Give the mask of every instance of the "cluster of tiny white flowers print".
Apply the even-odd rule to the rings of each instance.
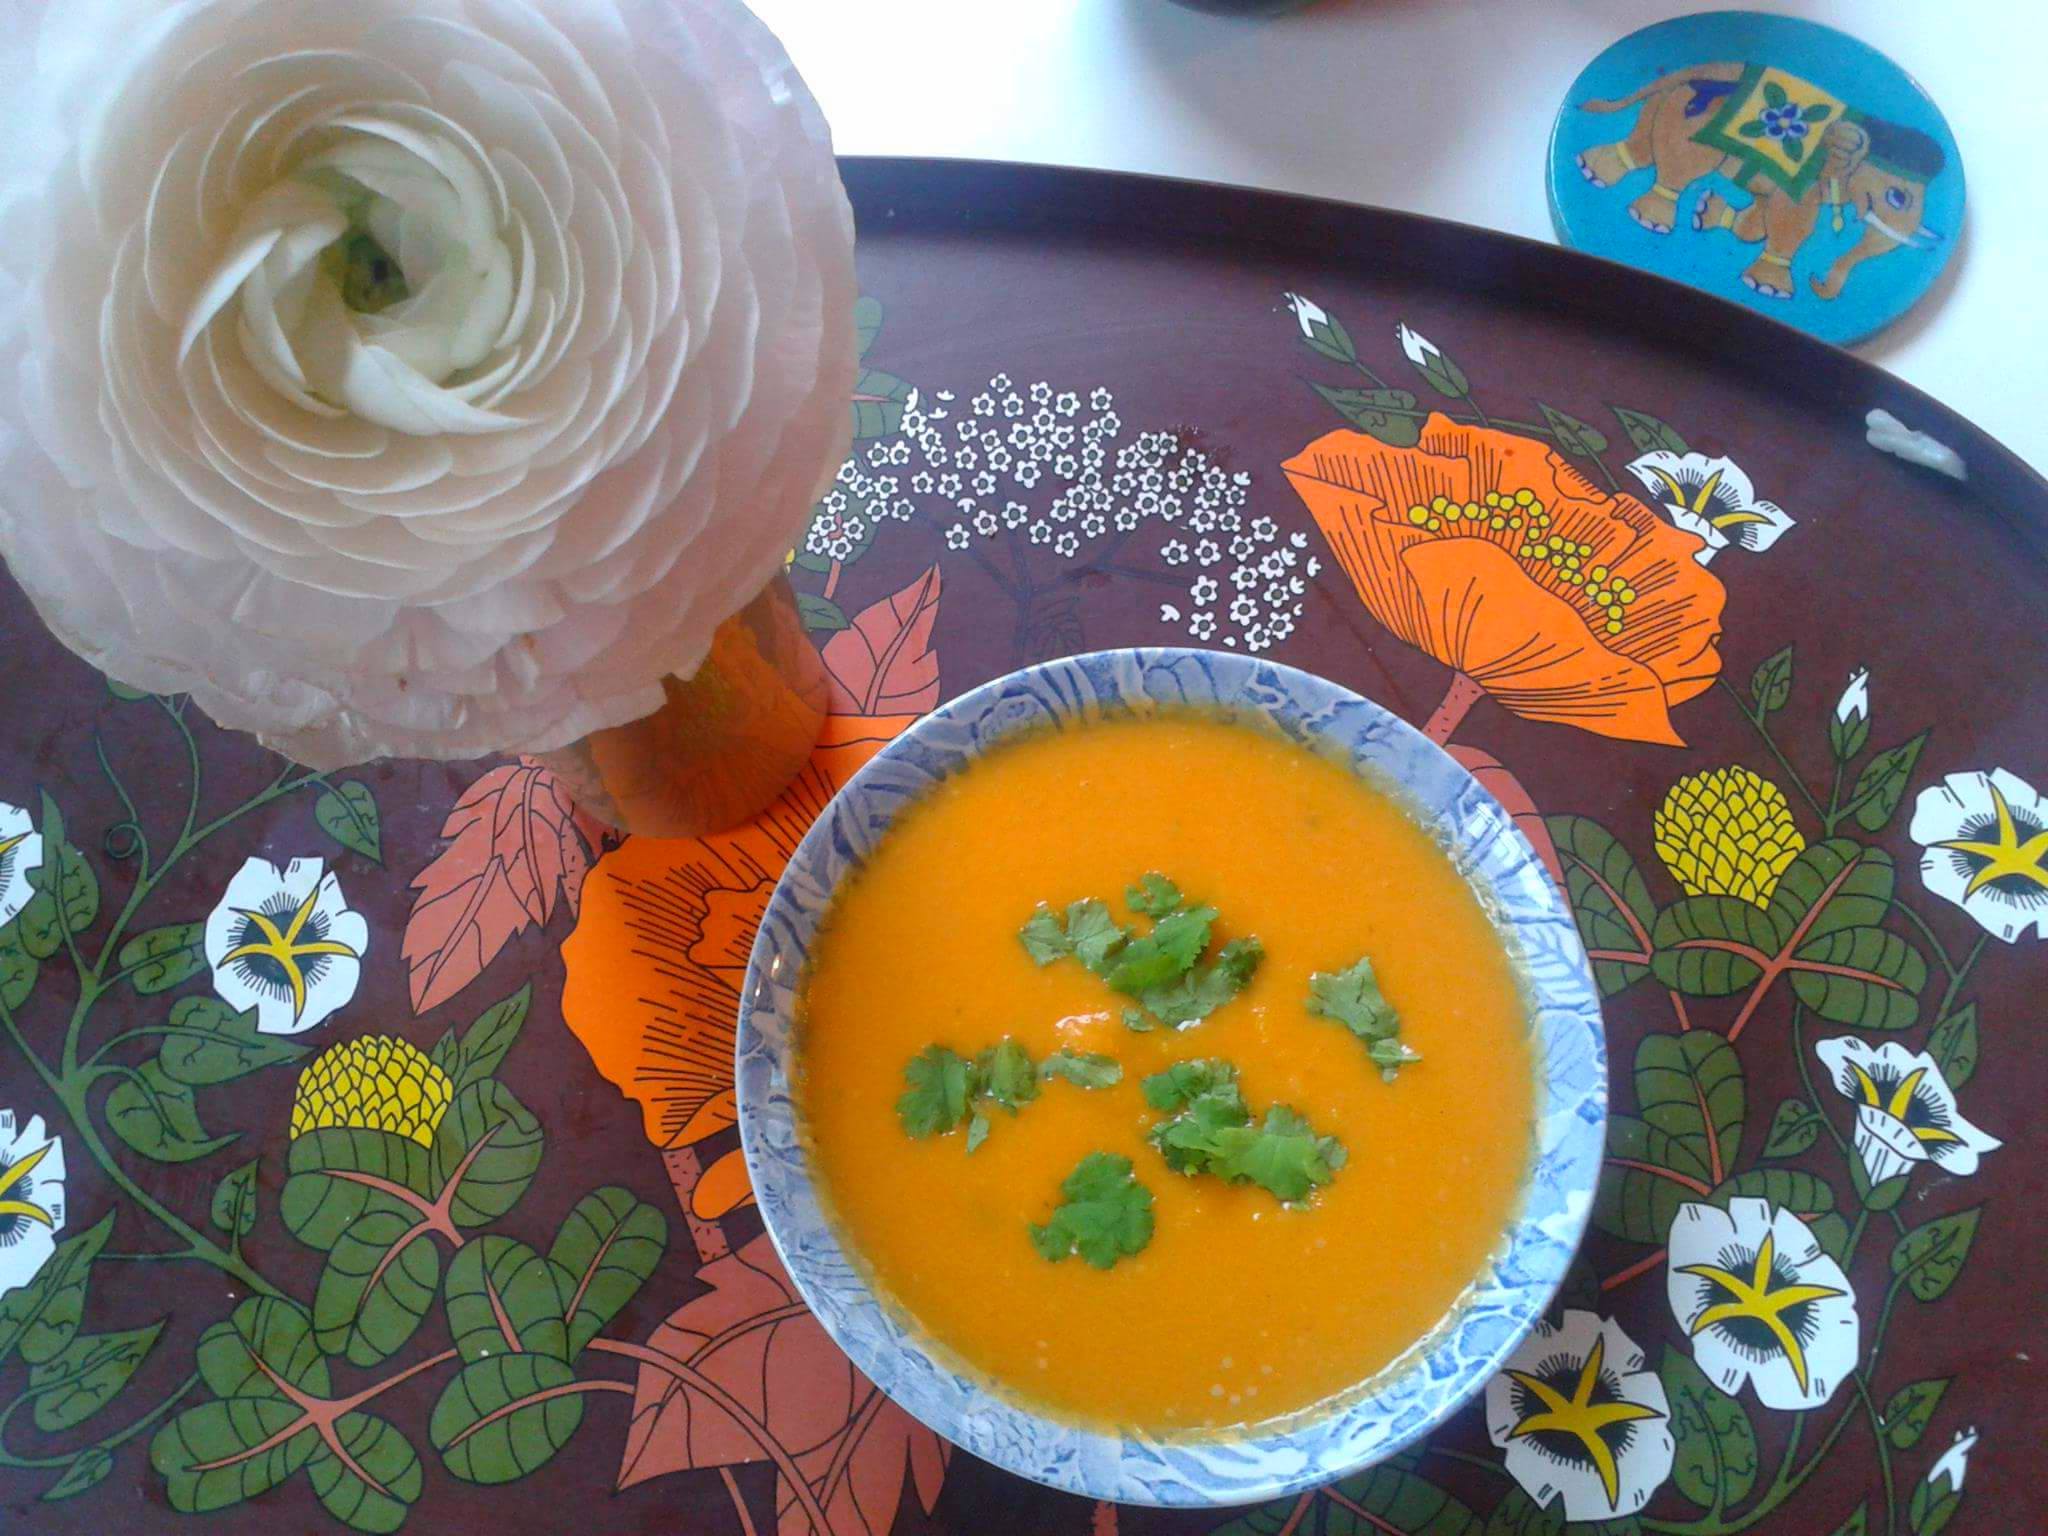
[[[1043,379],[1019,387],[1003,372],[963,403],[949,390],[911,394],[895,435],[861,445],[842,468],[807,532],[803,551],[814,558],[844,562],[864,550],[882,522],[929,519],[940,525],[947,548],[963,552],[979,541],[1014,534],[1062,559],[1105,558],[1128,539],[1150,531],[1158,556],[1175,576],[1186,578],[1185,602],[1163,602],[1158,614],[1196,641],[1261,653],[1292,635],[1303,613],[1307,584],[1321,569],[1304,533],[1283,536],[1273,518],[1248,513],[1252,475],[1231,471],[1172,431],[1145,431],[1127,439],[1110,389],[1060,389]]]

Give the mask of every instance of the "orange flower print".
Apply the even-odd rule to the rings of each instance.
[[[664,1151],[694,1146],[735,1124],[734,1059],[736,1010],[748,954],[769,894],[798,843],[839,787],[918,716],[830,717],[812,759],[780,799],[753,821],[729,832],[686,840],[633,836],[603,858],[588,876],[576,927],[563,946],[566,975],[562,1003],[565,1020],[603,1075],[640,1104],[647,1137]],[[690,1193],[691,1214],[709,1222],[752,1198],[741,1154],[734,1148],[706,1167]]]
[[[1332,431],[1282,465],[1366,606],[1395,635],[1453,667],[1459,676],[1427,730],[1442,742],[1481,691],[1524,718],[1556,722],[1615,738],[1682,746],[1669,710],[1707,689],[1719,674],[1723,586],[1696,558],[1702,543],[1629,496],[1601,490],[1543,444],[1507,431],[1463,426],[1439,414],[1430,416],[1416,447],[1391,447],[1354,430]]]

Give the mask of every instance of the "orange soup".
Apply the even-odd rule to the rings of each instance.
[[[1439,1324],[1500,1239],[1526,1169],[1535,1094],[1526,1015],[1503,943],[1447,857],[1395,802],[1332,762],[1270,732],[1208,716],[1167,714],[1034,735],[1001,747],[910,809],[838,897],[814,947],[797,1042],[800,1106],[829,1210],[880,1290],[955,1360],[1031,1406],[1070,1420],[1172,1435],[1286,1417],[1367,1381]],[[1037,965],[1018,937],[1037,905],[1095,896],[1140,934],[1125,888],[1151,870],[1217,910],[1213,944],[1255,934],[1265,957],[1241,992],[1202,1021],[1180,1028],[1127,1028],[1124,997],[1075,959]],[[1145,1133],[1167,1116],[1147,1105],[1143,1079],[1193,1057],[1232,1062],[1255,1116],[1284,1104],[1345,1147],[1344,1165],[1308,1199],[1285,1205],[1264,1187],[1173,1171]],[[1039,1061],[1062,1049],[1113,1056],[1122,1080],[1092,1091],[1055,1079],[1013,1116],[992,1106],[985,1141],[969,1156],[965,1129],[913,1139],[896,1111],[910,1058],[937,1044],[970,1058],[1009,1036]],[[1064,1181],[1090,1153],[1121,1155],[1154,1198],[1151,1241],[1107,1269],[1042,1257],[1030,1229],[1051,1220]],[[1366,956],[1419,1061],[1385,1081],[1358,1034],[1306,1006],[1312,974],[1342,970]]]

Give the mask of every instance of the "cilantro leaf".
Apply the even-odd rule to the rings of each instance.
[[[1217,914],[1212,906],[1178,910],[1161,919],[1149,934],[1128,943],[1114,968],[1105,977],[1112,988],[1140,998],[1148,990],[1175,981],[1191,968],[1208,944],[1211,926]]]
[[[1133,911],[1156,919],[1161,918],[1180,908],[1186,900],[1177,885],[1165,876],[1155,871],[1146,873],[1139,882],[1127,887],[1126,901]]]
[[[1399,1031],[1399,1016],[1381,993],[1370,959],[1362,957],[1354,965],[1340,972],[1317,972],[1310,976],[1310,995],[1306,1004],[1309,1013],[1337,1020],[1367,1042],[1391,1037]]]
[[[1142,1089],[1147,1102],[1154,1109],[1168,1112],[1181,1108],[1201,1096],[1219,1087],[1236,1085],[1236,1068],[1227,1061],[1207,1059],[1192,1059],[1175,1063],[1163,1072],[1151,1075],[1143,1080]]]
[[[1036,1099],[1040,1092],[1039,1079],[1029,1052],[1012,1038],[1006,1038],[998,1044],[979,1053],[975,1064],[980,1094],[989,1098],[1014,1115],[1022,1105]]]
[[[1174,981],[1145,990],[1140,999],[1155,1017],[1172,1028],[1198,1022],[1233,999],[1255,972],[1265,953],[1259,939],[1249,936],[1226,943],[1211,963],[1195,967]]]
[[[1096,1053],[1079,1053],[1063,1049],[1048,1057],[1039,1069],[1040,1076],[1047,1082],[1056,1076],[1084,1089],[1096,1089],[1112,1086],[1121,1081],[1123,1074],[1122,1066],[1112,1057]]]
[[[1111,917],[1105,902],[1092,898],[1084,898],[1069,904],[1066,921],[1066,934],[1073,953],[1088,969],[1099,974],[1104,970],[1110,957],[1124,946],[1129,933]]]
[[[1305,1198],[1312,1188],[1327,1184],[1346,1159],[1346,1152],[1332,1137],[1318,1137],[1306,1121],[1290,1107],[1281,1105],[1269,1108],[1263,1125],[1230,1127],[1216,1132],[1217,1151],[1210,1170],[1228,1179],[1254,1182],[1287,1203]]]
[[[1224,1134],[1247,1125],[1252,1117],[1234,1080],[1193,1098],[1180,1113],[1152,1128],[1149,1138],[1175,1172],[1191,1175],[1214,1171],[1225,1147]]]
[[[1061,1202],[1046,1225],[1030,1225],[1030,1236],[1040,1255],[1054,1264],[1075,1253],[1094,1268],[1108,1270],[1121,1258],[1139,1253],[1151,1242],[1154,1226],[1153,1195],[1136,1178],[1129,1158],[1099,1152],[1087,1155],[1060,1186]]]
[[[969,1061],[944,1046],[934,1045],[910,1059],[903,1073],[910,1087],[897,1100],[896,1109],[906,1134],[917,1139],[953,1131],[967,1116],[969,1101],[973,1095],[972,1070]]]
[[[1035,963],[1042,967],[1072,953],[1072,947],[1058,915],[1047,904],[1041,903],[1019,931],[1019,939]]]
[[[1422,1055],[1398,1040],[1389,1038],[1372,1042],[1368,1053],[1372,1061],[1381,1068],[1383,1080],[1390,1082],[1396,1078],[1399,1067],[1423,1060]]]
[[[990,1128],[988,1118],[977,1108],[970,1118],[966,1140],[966,1151],[968,1155],[974,1154],[986,1139]]]
[[[1142,1008],[1126,1007],[1122,1009],[1122,1019],[1125,1027],[1133,1032],[1149,1032],[1155,1027]]]
[[[1400,1067],[1422,1060],[1420,1054],[1399,1042],[1400,1016],[1382,994],[1369,958],[1362,958],[1341,973],[1312,973],[1307,1008],[1310,1013],[1335,1019],[1367,1043],[1370,1059],[1379,1067],[1384,1081],[1394,1082]]]

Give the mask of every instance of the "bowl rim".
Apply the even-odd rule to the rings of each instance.
[[[1085,1497],[1163,1508],[1252,1504],[1305,1491],[1381,1461],[1432,1430],[1478,1393],[1539,1321],[1562,1283],[1589,1221],[1606,1138],[1607,1062],[1599,993],[1569,904],[1505,808],[1444,749],[1380,704],[1321,676],[1269,659],[1187,646],[1096,650],[1033,664],[990,680],[941,704],[883,747],[836,793],[799,842],[765,907],[742,982],[735,1041],[736,1102],[743,1154],[769,1236],[798,1294],[837,1346],[889,1398],[941,1436],[1016,1475]],[[1446,849],[1506,938],[1528,1003],[1539,1100],[1530,1167],[1504,1237],[1446,1319],[1366,1384],[1250,1435],[1176,1439],[1075,1424],[1029,1407],[954,1362],[871,1284],[824,1211],[789,1083],[793,1010],[807,943],[842,882],[926,789],[1019,731],[1139,712],[1139,707],[1252,708],[1294,740],[1347,747],[1347,766],[1390,783]],[[1388,756],[1426,766],[1424,787],[1385,765]]]

